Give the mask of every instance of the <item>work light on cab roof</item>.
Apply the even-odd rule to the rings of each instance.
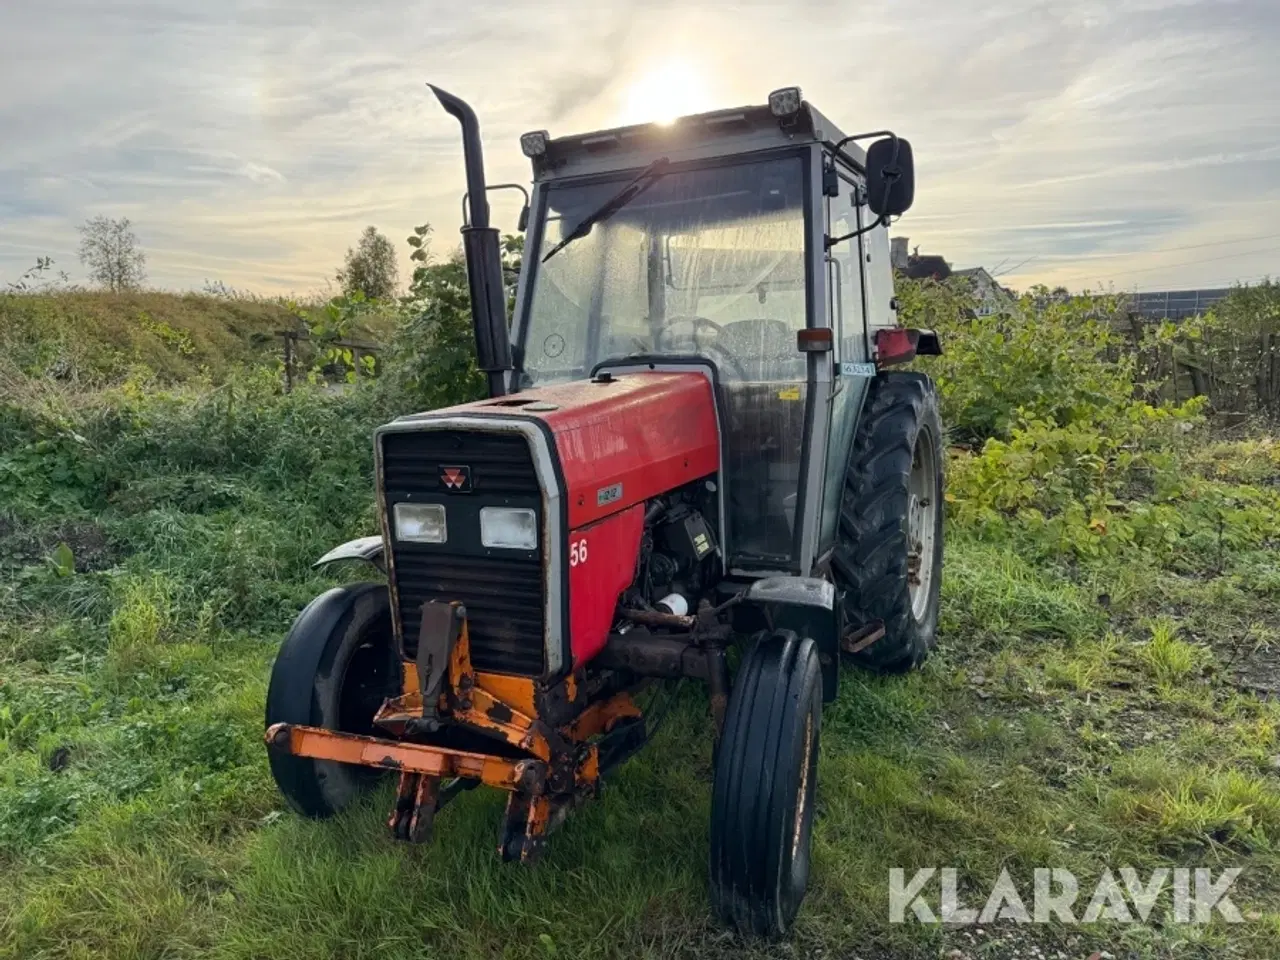
[[[846,135],[791,87],[772,92],[764,103],[562,137],[535,130],[519,139],[533,170],[522,269],[514,292],[504,285],[498,232],[489,215],[485,181],[478,118],[462,99],[431,88],[462,129],[467,186],[463,232],[478,366],[487,379],[487,398],[445,409],[405,414],[374,435],[379,533],[333,549],[319,563],[369,562],[378,576],[321,594],[299,615],[280,650],[269,685],[266,738],[272,773],[288,801],[305,816],[332,816],[382,773],[398,778],[389,828],[398,839],[426,841],[442,806],[479,784],[507,793],[498,849],[505,860],[534,860],[554,828],[652,737],[671,701],[663,686],[685,678],[705,685],[718,746],[710,790],[710,905],[719,918],[746,933],[777,937],[790,927],[807,887],[822,705],[836,695],[843,663],[893,673],[920,665],[935,640],[942,551],[941,428],[932,380],[896,366],[941,349],[934,333],[899,326],[886,227],[912,204],[911,144],[892,133]]]

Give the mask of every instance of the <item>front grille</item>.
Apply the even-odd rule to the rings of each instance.
[[[541,558],[534,556],[518,557],[486,555],[475,531],[471,541],[450,523],[449,543],[440,547],[392,542],[394,571],[405,656],[416,657],[422,605],[427,601],[462,602],[467,608],[472,664],[479,671],[535,676],[544,673],[544,578]],[[451,504],[477,509],[489,503],[520,503],[522,497],[542,497],[528,442],[521,436],[450,430],[386,433],[381,438],[383,479],[388,505],[401,500],[444,499],[447,510]],[[441,466],[470,466],[471,493],[450,495],[444,492],[440,477]]]
[[[439,469],[441,465],[465,464],[470,466],[474,494],[540,494],[540,488],[527,441],[520,435],[499,435],[458,431],[387,433],[383,438],[383,459],[384,481],[388,491],[440,491]]]
[[[544,617],[541,561],[448,556],[401,549],[396,553],[395,566],[401,618],[405,633],[406,654],[415,657],[423,603],[430,600],[459,601],[466,605],[473,667],[479,671],[536,676],[543,672],[543,639]]]

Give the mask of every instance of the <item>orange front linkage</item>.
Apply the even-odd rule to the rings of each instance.
[[[271,747],[298,756],[344,763],[392,769],[438,777],[461,777],[479,780],[488,785],[509,790],[516,789],[546,768],[538,760],[513,760],[439,747],[344,733],[320,728],[280,723],[267,729],[266,740]]]
[[[587,706],[571,723],[555,731],[527,711],[535,702],[533,680],[476,674],[471,664],[467,621],[461,604],[450,605],[459,628],[449,655],[446,689],[436,708],[441,719],[491,735],[529,756],[513,758],[408,741],[350,734],[305,725],[275,724],[265,733],[268,746],[299,757],[397,770],[401,773],[397,801],[388,823],[395,837],[419,842],[429,838],[434,813],[445,801],[441,793],[456,794],[458,786],[481,783],[510,792],[501,852],[505,858],[527,860],[537,853],[546,834],[578,800],[594,793],[599,777],[599,751],[588,739],[609,730],[622,718],[641,716],[627,692]],[[413,661],[404,661],[403,694],[386,700],[374,718],[376,724],[401,737],[426,715]],[[439,786],[444,779],[455,780],[443,792]]]

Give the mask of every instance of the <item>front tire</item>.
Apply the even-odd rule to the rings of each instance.
[[[911,372],[881,373],[871,382],[847,469],[837,545],[832,558],[833,577],[840,591],[845,633],[883,622],[885,636],[851,657],[855,663],[883,673],[905,672],[923,663],[936,641],[941,583],[943,500],[942,477],[942,428],[936,388],[927,375]]]
[[[774,938],[787,933],[807,889],[819,742],[822,683],[817,647],[811,639],[799,639],[790,631],[780,630],[762,637],[745,657],[732,690],[717,756],[712,803],[710,858],[710,892],[712,905],[721,920],[743,934]]]
[[[296,619],[282,645],[274,665],[267,697],[266,726],[281,722],[365,735],[375,734],[373,718],[384,699],[395,694],[401,682],[394,644],[388,590],[383,583],[362,583],[330,590],[313,600]],[[274,779],[288,803],[301,814],[323,819],[341,811],[378,778],[379,771],[369,768],[296,756],[268,747],[269,762]]]

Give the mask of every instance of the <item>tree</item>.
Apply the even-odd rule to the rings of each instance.
[[[81,238],[79,253],[80,262],[88,268],[90,281],[115,292],[139,289],[146,278],[145,264],[146,258],[127,218],[113,219],[102,215],[88,219],[80,228]]]
[[[394,298],[397,294],[399,281],[396,251],[392,243],[373,226],[368,226],[362,234],[356,249],[349,248],[346,254],[344,265],[337,273],[337,279],[346,295],[350,296],[358,292],[363,294],[365,298],[383,300]]]

